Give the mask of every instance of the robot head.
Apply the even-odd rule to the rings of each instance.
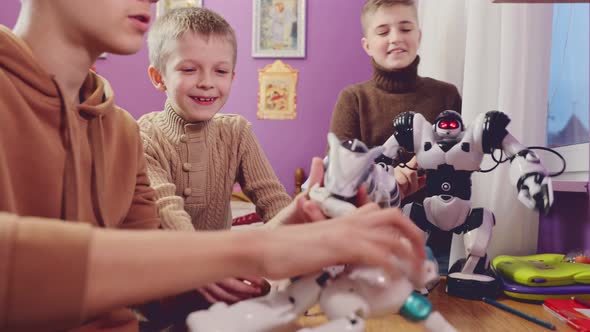
[[[434,130],[439,137],[443,139],[454,139],[458,138],[463,131],[464,127],[460,114],[458,112],[450,110],[445,110],[438,115],[435,121]]]

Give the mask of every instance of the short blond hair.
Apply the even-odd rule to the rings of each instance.
[[[164,15],[158,18],[151,28],[148,37],[148,44],[150,64],[160,71],[164,71],[166,59],[169,55],[168,44],[171,41],[175,41],[187,32],[197,33],[207,37],[213,36],[226,38],[233,48],[233,67],[235,68],[237,53],[237,44],[235,32],[226,20],[220,15],[206,8],[194,7],[173,9]]]
[[[396,5],[401,5],[408,6],[413,8],[416,15],[416,20],[418,20],[416,1],[414,0],[366,0],[366,1],[362,9],[361,18],[361,24],[364,36],[366,36],[366,31],[368,23],[368,16],[376,12],[379,8],[384,7],[390,7]]]

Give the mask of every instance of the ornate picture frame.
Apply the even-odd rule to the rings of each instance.
[[[263,58],[304,58],[306,53],[306,0],[253,0],[253,11],[252,56]]]
[[[298,70],[295,69],[279,60],[276,61],[259,70],[259,85],[258,104],[257,119],[276,119],[280,120],[295,119],[297,115],[296,110],[296,98],[297,94],[296,89],[298,77]]]
[[[160,0],[157,4],[156,10],[157,16],[163,15],[168,11],[172,9],[186,7],[203,7],[203,0]]]

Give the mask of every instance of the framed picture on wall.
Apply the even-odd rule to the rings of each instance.
[[[203,0],[160,0],[157,4],[157,16],[164,15],[168,11],[172,9],[186,7],[202,7],[203,3]]]
[[[287,58],[305,58],[306,30],[305,14],[306,12],[306,0],[253,0],[253,23],[252,56],[256,57]]]
[[[296,119],[296,90],[298,75],[298,70],[295,69],[279,60],[277,60],[273,63],[268,65],[262,69],[259,69],[259,83],[258,106],[257,119]]]

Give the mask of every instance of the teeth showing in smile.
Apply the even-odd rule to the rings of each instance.
[[[212,102],[217,98],[213,97],[194,97],[192,98],[199,102]]]

